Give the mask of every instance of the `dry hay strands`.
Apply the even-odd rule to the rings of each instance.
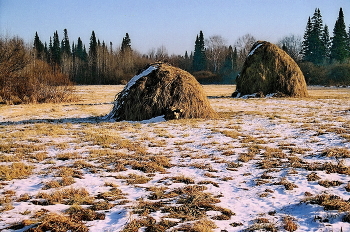
[[[137,75],[132,78],[122,91],[117,95],[114,103],[114,107],[111,112],[106,118],[112,118],[118,121],[126,120],[129,121],[138,121],[145,120],[164,115],[166,120],[184,118],[216,118],[217,114],[211,107],[202,87],[195,78],[188,72],[164,63],[151,64]]]
[[[275,45],[265,41],[257,41],[253,46],[244,63],[241,74],[237,78],[236,92],[232,96],[256,94],[260,97],[269,94],[277,94],[277,96],[286,97],[307,97],[308,95],[306,82],[303,74],[296,62],[284,51]]]

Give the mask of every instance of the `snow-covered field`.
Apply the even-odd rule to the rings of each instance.
[[[81,97],[79,102],[56,104],[0,106],[0,231],[25,231],[32,227],[43,228],[35,231],[121,231],[332,231],[350,231],[350,88],[336,88],[309,87],[310,98],[301,99],[275,98],[253,99],[235,99],[227,97],[234,91],[234,86],[203,86],[213,107],[221,116],[213,121],[204,119],[140,122],[113,122],[101,120],[111,109],[114,96],[124,86],[77,86],[77,92]]]

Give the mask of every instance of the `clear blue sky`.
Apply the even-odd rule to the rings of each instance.
[[[57,30],[61,40],[65,27],[68,31],[70,42],[77,41],[79,36],[88,49],[91,31],[94,30],[97,37],[102,43],[103,39],[108,45],[111,40],[115,48],[119,46],[126,32],[130,35],[132,48],[146,54],[150,49],[165,46],[169,54],[183,54],[194,49],[194,42],[197,34],[202,30],[205,38],[215,35],[219,35],[226,39],[228,45],[233,45],[237,38],[250,32],[258,40],[267,40],[274,43],[284,36],[291,34],[303,36],[308,18],[314,13],[315,8],[320,8],[324,24],[328,25],[331,36],[340,7],[343,8],[347,29],[350,24],[350,0],[97,0],[0,0],[0,35],[18,35],[31,44],[36,31],[42,41],[49,42],[49,38]]]

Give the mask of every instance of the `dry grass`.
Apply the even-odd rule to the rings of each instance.
[[[284,217],[283,222],[283,227],[286,231],[291,232],[296,231],[298,229],[298,225],[296,223],[294,218],[287,216],[288,217]]]
[[[42,218],[41,222],[36,226],[30,229],[26,230],[28,232],[39,232],[52,231],[63,232],[67,231],[84,232],[88,232],[89,230],[87,226],[85,226],[83,222],[79,221],[78,222],[71,218],[63,215],[59,214],[50,213]]]
[[[343,184],[343,183],[337,180],[332,181],[326,180],[322,180],[317,183],[322,186],[327,188],[332,187],[338,186],[342,184]]]
[[[298,188],[298,186],[293,183],[289,182],[284,176],[283,178],[281,178],[279,182],[273,183],[276,185],[282,185],[284,186],[286,190],[293,190],[294,188]]]
[[[348,212],[350,209],[350,202],[341,198],[340,197],[336,195],[324,194],[319,194],[321,195],[312,196],[307,198],[302,201],[307,202],[308,202],[312,204],[317,204],[323,206],[325,210],[337,210],[343,212]]]
[[[204,218],[192,224],[187,224],[183,225],[176,229],[179,231],[194,232],[212,232],[213,230],[213,229],[217,228],[216,224],[212,221],[210,219]]]
[[[110,201],[121,200],[119,199],[124,199],[126,198],[124,193],[119,189],[116,187],[114,187],[109,190],[109,191],[101,193],[96,196],[97,199],[102,199]]]
[[[82,207],[79,205],[73,205],[64,212],[68,214],[69,214],[72,220],[77,221],[87,221],[100,220],[104,220],[105,218],[105,214],[101,213],[97,213],[91,209],[86,209]]]
[[[15,162],[17,163],[12,163],[9,165],[0,165],[0,180],[7,180],[5,181],[16,179],[24,179],[31,175],[34,168],[33,166],[27,165],[25,163],[21,162]]]
[[[61,204],[73,205],[74,204],[92,204],[94,200],[94,197],[90,196],[89,192],[83,188],[78,189],[76,188],[66,188],[61,190],[53,191],[50,193],[42,192],[38,193],[36,197],[38,200],[33,201],[33,203],[44,205]]]
[[[311,173],[307,175],[307,180],[310,181],[316,181],[320,179],[322,179],[316,174],[318,173],[312,172]]]
[[[151,217],[143,217],[145,218],[135,219],[133,220],[125,226],[121,232],[134,232],[138,231],[141,227],[145,227],[145,231],[148,232],[156,232],[165,231],[169,228],[176,226],[179,223],[167,220],[161,220],[158,224],[155,219]]]
[[[194,184],[195,182],[193,178],[192,177],[188,177],[183,175],[179,175],[179,176],[172,177],[172,180],[175,182],[189,184]]]
[[[44,190],[52,188],[56,188],[66,186],[68,186],[74,183],[75,183],[75,181],[73,177],[65,176],[58,180],[51,180],[44,183],[44,187],[43,188]]]
[[[339,159],[340,158],[350,158],[350,150],[345,148],[339,147],[335,147],[333,148],[329,148],[325,149],[322,153],[322,155],[329,157],[334,157]]]

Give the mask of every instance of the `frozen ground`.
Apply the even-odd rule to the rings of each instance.
[[[114,94],[121,90],[121,86],[106,86],[92,87],[82,86],[77,88],[82,97],[80,102],[53,105],[49,104],[26,106],[0,106],[0,231],[24,231],[43,222],[49,213],[68,215],[72,205],[87,209],[99,202],[109,203],[110,207],[94,209],[105,217],[81,221],[92,231],[133,231],[130,225],[139,223],[140,231],[206,231],[195,222],[210,221],[216,224],[212,231],[287,231],[289,225],[295,224],[298,231],[350,231],[349,215],[350,205],[350,90],[346,88],[309,88],[310,98],[304,99],[233,99],[228,97],[233,91],[232,86],[204,86],[212,106],[220,115],[220,119],[210,120],[199,119],[170,121],[157,120],[142,122],[119,122],[103,121],[102,117],[110,111]],[[80,200],[81,196],[69,197],[65,189],[86,191],[89,200]],[[34,167],[27,173],[17,170],[13,163]],[[329,202],[319,200],[329,195]],[[163,225],[165,221],[174,223],[167,227]],[[61,190],[60,199],[54,198]],[[12,171],[6,171],[6,167],[11,167]],[[18,176],[11,175],[18,171]]]

